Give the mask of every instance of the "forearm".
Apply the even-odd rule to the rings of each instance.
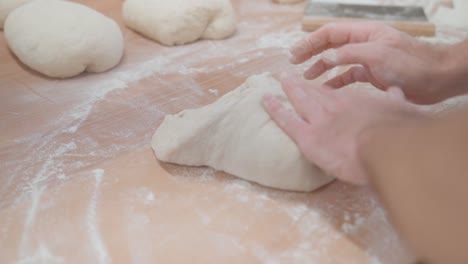
[[[443,98],[448,98],[459,95],[463,94],[468,93],[468,40],[460,43],[456,44],[445,49],[445,55],[440,64],[436,66],[438,72],[433,76],[438,79],[434,82],[438,82],[441,87],[440,91],[444,94],[439,95]]]
[[[429,263],[465,263],[468,259],[468,178],[468,110],[449,114],[433,120],[427,120],[419,122],[405,122],[392,126],[376,128],[366,139],[362,149],[364,164],[370,176],[370,183],[376,190],[387,207],[392,220],[416,252]]]

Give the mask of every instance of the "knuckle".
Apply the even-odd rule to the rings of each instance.
[[[389,34],[386,40],[387,44],[392,47],[396,47],[401,46],[402,41],[403,43],[403,38],[402,34],[397,33],[395,34]]]
[[[377,22],[373,22],[372,25],[374,33],[375,33],[379,35],[384,34],[392,34],[395,32],[399,32],[385,23],[383,22],[375,21]]]
[[[382,46],[378,45],[380,46],[375,46],[373,51],[369,51],[366,56],[367,63],[363,64],[366,65],[373,65],[380,64],[380,63],[384,58],[385,54],[388,54],[387,49],[386,47]]]

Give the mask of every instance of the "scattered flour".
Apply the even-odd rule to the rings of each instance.
[[[155,197],[153,193],[151,192],[147,194],[146,199],[146,204],[148,204],[155,200]]]
[[[348,236],[358,240],[360,246],[364,250],[369,264],[398,263],[407,260],[405,251],[401,246],[400,240],[393,229],[379,203],[365,190],[354,192],[351,196],[348,188],[330,187],[340,194],[336,199],[329,201],[321,200],[317,201],[304,199],[309,194],[299,193],[283,192],[259,186],[233,177],[220,179],[213,169],[177,167],[169,170],[172,176],[178,181],[189,181],[194,183],[205,184],[210,181],[209,187],[217,182],[232,200],[242,205],[246,209],[261,214],[273,211],[279,214],[284,213],[293,225],[288,229],[292,232],[296,231],[299,237],[296,243],[285,249],[278,251],[259,244],[243,243],[243,247],[250,252],[262,263],[282,263],[286,262],[299,263],[319,263],[333,254],[330,250],[340,241],[348,241]],[[214,224],[213,215],[207,215],[202,211],[196,211],[201,223],[205,225]],[[388,252],[395,252],[395,257],[387,262],[381,262],[382,258],[388,259]],[[237,222],[233,218],[231,225],[235,226]],[[335,227],[332,219],[338,219]],[[341,219],[335,215],[341,215]],[[347,204],[344,208],[342,204]],[[249,226],[244,227],[249,230]]]
[[[6,185],[0,186],[0,207],[13,206],[20,202],[28,202],[22,234],[18,251],[19,263],[62,263],[65,259],[53,255],[44,242],[33,249],[32,229],[40,209],[42,195],[48,190],[49,184],[57,180],[65,182],[73,171],[89,166],[101,158],[113,157],[120,152],[140,147],[147,142],[113,142],[104,146],[92,137],[80,138],[80,130],[87,121],[95,117],[94,109],[103,103],[109,103],[110,96],[129,91],[132,83],[154,78],[158,80],[158,84],[164,84],[162,76],[174,74],[192,75],[210,73],[223,70],[227,71],[253,60],[262,60],[266,53],[261,49],[277,49],[284,56],[295,42],[307,34],[302,32],[298,25],[288,30],[258,36],[258,30],[264,30],[281,21],[281,16],[266,16],[258,18],[259,23],[244,21],[239,24],[239,34],[222,45],[215,42],[198,42],[187,48],[179,47],[169,54],[150,54],[142,61],[130,64],[124,64],[107,74],[84,76],[89,81],[84,88],[81,83],[70,79],[65,89],[56,89],[55,93],[49,93],[51,82],[34,88],[39,93],[23,100],[33,102],[38,94],[50,104],[75,97],[79,99],[57,117],[49,120],[44,131],[35,133],[28,137],[14,139],[16,144],[23,146],[20,160],[3,162],[0,167],[7,179]],[[371,264],[381,263],[378,256],[384,251],[390,249],[398,251],[398,238],[393,232],[382,209],[374,205],[370,207],[357,201],[357,206],[372,211],[369,215],[357,214],[355,208],[337,208],[334,203],[319,208],[313,204],[287,203],[277,208],[302,231],[300,242],[277,255],[261,245],[241,245],[232,237],[218,237],[225,246],[251,251],[262,263],[284,263],[284,259],[299,263],[315,263],[308,256],[322,257],[327,254],[327,245],[340,238],[335,235],[335,227],[329,225],[325,218],[330,212],[343,211],[343,223],[338,227],[344,235],[353,235],[367,225],[386,226],[385,239],[375,233],[367,243]],[[224,190],[243,206],[261,211],[272,210],[268,205],[276,199],[286,199],[297,194],[283,194],[254,185],[242,180],[230,179],[224,184]],[[86,224],[91,244],[99,264],[112,262],[98,228],[97,206],[104,174],[104,170],[93,170],[95,182],[86,215]],[[146,225],[151,224],[149,216],[129,208],[125,216],[129,223],[128,234],[133,240],[129,242],[129,250],[135,264],[144,262],[152,248],[145,248],[142,244],[151,245],[152,241],[145,241]],[[259,11],[268,12],[300,11],[297,6],[282,6],[271,4],[267,1],[241,1],[239,8],[241,15],[256,15]],[[148,116],[148,123],[140,129],[149,131],[146,137],[150,137],[156,119],[164,115],[163,111],[155,110],[157,104],[153,101],[144,102],[136,101],[136,95],[126,96],[127,103]],[[218,180],[212,169],[173,169],[176,180],[189,180],[202,184]],[[185,94],[202,94],[203,90],[189,75],[183,82],[166,84],[175,86]],[[139,190],[138,202],[146,206],[151,206],[160,203],[160,194],[155,194],[149,189]],[[458,36],[453,37],[442,34],[435,38],[421,38],[434,43],[449,44],[461,40]],[[220,53],[229,58],[228,62],[209,67],[199,62],[219,58]],[[248,41],[254,44],[243,49],[235,49],[237,41]],[[213,217],[204,215],[201,211],[201,221],[208,226],[213,221]],[[133,138],[126,131],[116,131],[118,137]],[[459,104],[462,99],[454,99],[446,103],[447,107]],[[172,103],[176,104],[182,97],[175,93],[168,98],[173,98]],[[256,69],[248,69],[241,76],[250,74]],[[208,92],[218,96],[218,90],[214,88]],[[194,105],[193,97],[184,98]],[[8,237],[2,228],[2,240]],[[335,76],[336,72],[330,71],[329,78]],[[419,4],[428,4],[426,0],[420,0]],[[194,51],[192,55],[185,56],[189,50]],[[259,69],[265,65],[254,65]],[[93,129],[92,125],[85,129]],[[168,103],[172,102],[163,98]]]
[[[259,38],[256,43],[256,47],[261,49],[270,48],[280,48],[289,50],[294,44],[302,38],[308,34],[301,31],[294,31],[292,32],[278,32],[267,34]]]
[[[54,256],[44,244],[40,244],[36,251],[32,254],[31,255],[20,260],[15,263],[18,264],[39,264],[37,263],[44,264],[57,264],[66,263],[63,257],[55,256]]]
[[[300,204],[302,205],[292,206],[291,207],[286,209],[287,214],[289,215],[291,219],[295,222],[297,221],[306,214],[309,210],[309,209],[306,205]]]
[[[26,258],[30,248],[29,244],[31,243],[30,238],[32,227],[36,219],[41,198],[47,187],[47,181],[52,173],[63,169],[55,166],[55,160],[68,151],[75,150],[77,146],[74,142],[69,142],[57,148],[46,160],[39,171],[30,182],[27,183],[24,195],[27,195],[31,200],[31,205],[26,214],[23,231],[18,251],[18,254],[21,260]]]
[[[98,225],[99,225],[97,217],[97,205],[99,197],[99,189],[104,176],[104,170],[100,169],[96,169],[92,171],[95,179],[95,183],[94,190],[92,194],[89,206],[87,212],[87,222],[88,233],[90,237],[90,241],[93,249],[95,252],[99,264],[111,263],[111,260],[109,256],[105,245],[101,237],[100,231]]]
[[[208,91],[213,94],[213,95],[217,97],[218,95],[219,97],[219,91],[216,89],[209,89]]]
[[[358,214],[354,214],[352,220],[347,211],[345,214],[345,221],[342,225],[341,228],[345,233],[349,234],[354,232],[360,228],[362,228],[362,226],[365,222],[365,220],[362,216]]]

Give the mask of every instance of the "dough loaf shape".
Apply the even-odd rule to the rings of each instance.
[[[123,7],[123,14],[124,20],[127,26],[147,37],[169,46],[185,44],[193,42],[199,39],[222,39],[231,35],[235,32],[236,24],[235,13],[230,0],[126,0]]]
[[[123,37],[119,27],[114,21],[98,12],[78,3],[56,0],[34,0],[19,7],[12,11],[6,20],[4,33],[8,44],[13,53],[25,64],[31,68],[49,77],[63,78],[75,76],[85,71],[90,72],[103,72],[113,67],[119,63],[123,55],[124,47]]]
[[[32,1],[30,0],[0,0],[0,29],[2,29],[4,25],[4,23],[9,13],[15,9],[16,8],[27,2]]]
[[[157,158],[162,161],[193,166],[209,166],[217,170],[226,172],[244,179],[275,188],[296,191],[312,191],[332,181],[332,177],[328,176],[304,158],[296,145],[274,122],[264,110],[261,101],[264,94],[268,93],[287,99],[279,83],[268,74],[250,76],[246,82],[236,89],[228,93],[212,104],[196,109],[186,110],[174,115],[167,115],[162,123],[155,133],[152,140],[152,147]]]

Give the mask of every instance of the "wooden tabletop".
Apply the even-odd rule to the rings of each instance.
[[[216,41],[201,41],[180,47],[164,47],[133,32],[123,25],[121,15],[121,1],[103,0],[99,1],[83,0],[81,2],[115,19],[123,30],[126,43],[125,57],[119,66],[108,72],[100,74],[84,74],[68,80],[49,79],[36,73],[20,63],[8,50],[3,35],[0,31],[0,263],[404,263],[411,259],[387,219],[385,212],[370,190],[335,182],[313,193],[298,193],[273,190],[204,168],[194,168],[158,163],[149,146],[151,137],[165,114],[205,105],[241,84],[248,76],[268,71],[276,74],[282,71],[303,71],[307,66],[291,66],[288,62],[288,47],[305,34],[299,29],[303,5],[276,5],[267,0],[233,0],[239,19],[236,35],[226,40]]]

